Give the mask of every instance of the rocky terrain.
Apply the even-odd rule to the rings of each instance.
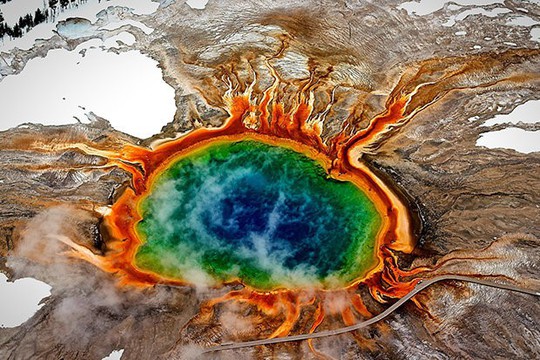
[[[166,82],[175,88],[177,113],[155,137],[141,140],[114,130],[106,120],[93,115],[92,123],[61,126],[24,125],[0,133],[0,269],[14,279],[30,276],[52,285],[52,294],[36,315],[20,327],[0,329],[0,357],[7,359],[101,359],[115,349],[125,349],[122,359],[188,358],[281,359],[329,358],[344,359],[449,359],[540,358],[540,304],[537,297],[457,282],[433,285],[387,319],[363,331],[318,340],[199,355],[200,347],[262,337],[279,324],[280,318],[269,319],[248,304],[223,303],[210,315],[201,314],[204,302],[233,290],[158,285],[146,289],[118,286],[118,277],[69,255],[75,251],[87,251],[98,256],[109,256],[111,236],[101,222],[123,191],[132,186],[131,174],[110,161],[127,144],[150,149],[193,128],[220,126],[230,114],[225,94],[231,87],[243,92],[252,84],[255,99],[279,78],[278,97],[283,104],[291,104],[298,94],[309,90],[316,112],[325,113],[322,135],[327,140],[340,133],[356,134],[369,127],[371,120],[385,112],[394,99],[411,95],[403,119],[357,154],[404,193],[422,220],[417,246],[411,254],[397,254],[399,268],[434,267],[432,275],[446,273],[475,275],[540,291],[540,153],[521,153],[511,149],[491,149],[475,145],[482,133],[507,128],[508,124],[482,125],[496,114],[509,113],[520,104],[540,98],[540,43],[532,39],[530,27],[508,25],[513,18],[524,15],[540,23],[540,7],[534,2],[507,0],[480,8],[488,12],[501,7],[509,10],[497,16],[486,16],[475,6],[448,4],[424,17],[407,12],[394,1],[210,1],[204,10],[193,10],[182,2],[164,1],[153,15],[122,14],[156,29],[150,35],[126,25],[138,40],[132,47],[159,61]],[[0,75],[20,73],[27,61],[55,48],[72,48],[90,38],[112,36],[109,32],[96,30],[95,35],[71,40],[59,34],[27,51],[16,50],[4,55]],[[381,312],[387,305],[371,299],[366,288],[358,290],[371,314]],[[313,322],[308,308],[291,333],[302,333]],[[328,316],[317,330],[343,327],[342,318]],[[521,122],[510,126],[540,132],[540,124]],[[447,22],[468,11],[470,15],[450,27]]]

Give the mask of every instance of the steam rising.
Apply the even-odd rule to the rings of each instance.
[[[175,317],[181,323],[189,318],[189,311],[179,316],[169,309],[179,302],[186,306],[193,302],[190,291],[182,290],[172,293],[170,288],[158,287],[144,291],[138,289],[120,288],[115,278],[96,270],[94,266],[77,259],[70,258],[71,247],[65,243],[65,237],[75,242],[80,241],[89,235],[84,231],[90,226],[94,226],[95,219],[91,213],[69,206],[50,207],[36,216],[28,223],[17,247],[8,257],[7,264],[16,277],[30,276],[44,281],[52,285],[52,296],[46,300],[43,308],[31,319],[21,326],[24,332],[35,334],[31,338],[59,344],[67,349],[76,349],[94,343],[96,334],[104,334],[103,339],[93,347],[92,353],[101,359],[120,345],[128,345],[133,341],[141,343],[135,346],[142,346],[151,339],[145,338],[143,334],[133,337],[134,328],[126,333],[124,329],[138,327],[132,323],[133,319],[143,317],[153,312]],[[5,344],[1,351],[26,346],[26,342],[19,343],[15,338]],[[118,337],[123,344],[112,343],[112,337],[106,337],[107,332],[123,331],[124,335]],[[125,352],[136,351],[133,346]],[[43,330],[48,328],[54,328],[54,332]],[[39,348],[35,354],[39,357]]]

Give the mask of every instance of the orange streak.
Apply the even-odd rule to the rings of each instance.
[[[284,307],[285,313],[285,320],[280,327],[273,332],[269,337],[270,338],[281,337],[289,335],[293,327],[298,319],[300,315],[300,307],[297,299],[293,298],[291,300],[292,294],[286,291],[285,296],[281,297],[282,303]]]
[[[346,308],[342,310],[341,314],[345,325],[348,326],[354,325],[356,323],[356,319],[350,307],[346,307]]]
[[[315,320],[309,331],[310,334],[314,332],[324,319],[325,314],[324,313],[324,308],[323,310],[322,302],[319,302],[316,310],[314,316]],[[313,339],[309,339],[307,342],[310,349],[313,353],[316,356],[322,358],[327,358],[325,355],[316,350],[313,344]]]
[[[368,318],[372,316],[372,314],[366,307],[360,295],[358,294],[352,294],[351,298],[352,304],[354,308],[358,313],[366,318]]]

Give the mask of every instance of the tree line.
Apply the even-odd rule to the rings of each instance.
[[[87,0],[48,0],[48,6],[42,9],[38,8],[35,12],[19,17],[18,22],[12,26],[10,26],[5,22],[5,18],[0,10],[0,39],[8,35],[11,38],[16,38],[21,37],[35,26],[39,24],[50,20],[54,20],[58,13],[63,11],[70,6],[77,6],[82,3],[86,3]],[[12,0],[0,0],[1,5]]]

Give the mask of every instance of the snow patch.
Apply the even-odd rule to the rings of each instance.
[[[134,35],[128,32],[124,31],[116,35],[106,39],[103,43],[105,48],[109,49],[110,48],[119,48],[123,46],[122,44],[124,44],[128,46],[132,46],[136,41],[136,39]]]
[[[476,143],[477,146],[482,146],[490,148],[501,148],[512,149],[522,153],[526,153],[526,154],[540,151],[540,131],[528,131],[518,128],[511,127],[502,130],[484,133],[479,138]]]
[[[540,42],[540,27],[534,27],[536,28],[532,28],[530,33],[531,39],[531,40],[536,42]]]
[[[469,5],[482,6],[496,4],[503,4],[505,0],[422,0],[418,1],[413,1],[405,2],[398,6],[398,9],[402,9],[406,10],[409,15],[425,16],[443,8],[445,4],[451,2],[458,5]]]
[[[45,283],[32,278],[25,278],[19,279],[13,282],[8,282],[8,277],[4,274],[0,272],[0,328],[10,328],[20,326],[32,317],[44,304],[39,304],[43,299],[51,295],[51,286]]]
[[[507,23],[507,25],[516,26],[526,27],[530,27],[539,24],[540,22],[537,21],[527,16],[517,16],[510,19]]]
[[[506,8],[495,8],[491,10],[486,10],[482,8],[477,8],[468,10],[462,12],[457,15],[453,15],[449,17],[449,18],[446,22],[441,25],[448,27],[455,26],[456,22],[465,20],[468,16],[475,15],[480,15],[492,18],[499,16],[499,15],[511,12],[511,10]]]
[[[156,61],[135,50],[115,54],[101,49],[108,47],[117,47],[119,41],[129,44],[134,41],[133,34],[122,33],[104,42],[98,39],[93,39],[80,45],[73,51],[62,49],[51,50],[45,58],[37,58],[30,60],[20,74],[7,76],[0,83],[0,98],[2,102],[0,109],[0,131],[28,122],[50,125],[60,125],[74,123],[79,119],[84,119],[86,114],[90,111],[109,120],[114,128],[140,138],[146,138],[160,132],[162,127],[173,120],[176,109],[174,97],[174,89],[163,81],[161,72]]]
[[[535,123],[540,122],[540,100],[533,100],[525,103],[516,107],[511,113],[507,114],[498,114],[493,118],[487,121],[482,125],[487,126],[492,126],[498,124],[502,124],[506,123],[515,124],[522,122],[527,124],[531,124]]]
[[[103,358],[102,360],[120,360],[123,354],[124,350],[125,349],[121,349],[119,350],[115,350],[111,352],[108,356]]]
[[[193,9],[197,9],[200,10],[205,9],[206,6],[208,2],[208,0],[187,0],[186,3],[189,6]]]
[[[151,34],[154,30],[155,29],[149,27],[141,22],[129,19],[125,19],[114,22],[112,22],[106,25],[99,28],[99,30],[115,30],[123,26],[128,25],[138,28],[146,34]]]

